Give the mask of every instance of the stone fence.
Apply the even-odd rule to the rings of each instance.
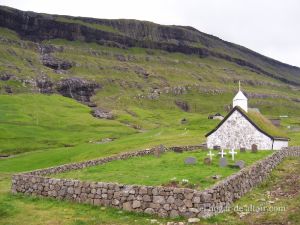
[[[95,205],[109,206],[129,211],[142,212],[150,214],[155,214],[162,217],[175,217],[179,216],[190,217],[208,217],[226,210],[231,203],[242,196],[263,181],[268,175],[285,157],[294,156],[300,156],[300,147],[290,147],[275,152],[266,158],[261,160],[250,166],[245,168],[221,181],[212,187],[202,191],[192,189],[156,186],[126,185],[116,183],[92,182],[88,182],[76,180],[51,178],[40,176],[43,175],[52,174],[101,164],[115,160],[120,160],[132,157],[154,154],[155,149],[149,149],[136,152],[122,154],[105,158],[76,163],[14,175],[12,179],[12,192],[15,193],[19,192],[31,195],[35,195],[69,200],[82,203],[89,203]],[[198,146],[183,147],[183,150],[191,150],[199,148]],[[174,148],[169,148],[162,151],[167,151],[174,150]]]

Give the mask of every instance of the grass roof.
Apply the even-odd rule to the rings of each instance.
[[[262,115],[261,113],[253,111],[247,112],[249,113],[244,112],[249,118],[253,122],[257,125],[256,126],[260,128],[261,130],[274,137],[279,137],[288,138],[287,134],[283,131],[281,130],[277,127],[273,125],[271,121]]]

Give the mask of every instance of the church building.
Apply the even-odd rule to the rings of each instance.
[[[224,149],[239,149],[243,148],[248,149],[256,148],[262,150],[279,150],[283,147],[288,147],[289,138],[280,130],[271,123],[271,121],[266,118],[259,112],[248,109],[248,99],[239,88],[239,90],[233,100],[233,109],[228,114],[213,130],[206,134],[207,142],[207,146],[210,150],[215,146],[219,146]]]

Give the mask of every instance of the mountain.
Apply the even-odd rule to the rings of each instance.
[[[217,122],[206,120],[209,114],[216,113],[227,114],[233,97],[238,87],[237,83],[241,80],[243,92],[248,96],[250,108],[258,108],[266,116],[276,118],[282,115],[289,116],[283,123],[281,128],[288,132],[293,144],[298,143],[300,108],[300,68],[285,64],[259,54],[246,48],[201,32],[191,27],[161,25],[145,21],[129,20],[112,20],[54,15],[26,12],[0,5],[0,95],[0,121],[3,131],[0,137],[0,145],[4,146],[0,153],[11,154],[76,145],[74,149],[82,145],[90,147],[95,143],[101,143],[97,136],[103,127],[109,131],[101,133],[101,138],[114,140],[119,137],[121,141],[126,137],[131,140],[132,144],[116,146],[126,149],[151,146],[163,142],[167,144],[192,144],[205,141],[204,135],[215,126]],[[90,113],[99,120],[105,119],[104,125],[91,119],[86,113]],[[70,131],[81,129],[81,139]],[[74,99],[79,102],[70,104],[69,100],[55,94]],[[91,132],[96,124],[100,124],[97,132]],[[110,126],[120,128],[110,131]],[[25,137],[31,140],[24,144]],[[119,134],[122,129],[127,131]],[[57,130],[61,130],[59,136]]]
[[[224,41],[216,37],[201,32],[192,27],[176,26],[166,26],[144,21],[130,20],[112,20],[76,17],[41,14],[21,11],[11,8],[2,6],[0,9],[0,26],[14,30],[23,38],[34,41],[41,41],[59,38],[72,41],[79,40],[89,42],[95,42],[104,45],[123,48],[137,47],[164,50],[170,52],[180,52],[186,54],[194,54],[203,58],[208,57],[213,57],[223,59],[251,69],[255,72],[280,80],[284,82],[296,85],[300,85],[300,68],[288,65],[264,56],[241,46]]]

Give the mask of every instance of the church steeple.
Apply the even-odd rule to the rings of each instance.
[[[238,92],[233,99],[233,109],[236,106],[238,106],[244,110],[244,111],[248,112],[248,100],[246,96],[245,96],[241,90],[240,80],[239,82],[239,90]]]

